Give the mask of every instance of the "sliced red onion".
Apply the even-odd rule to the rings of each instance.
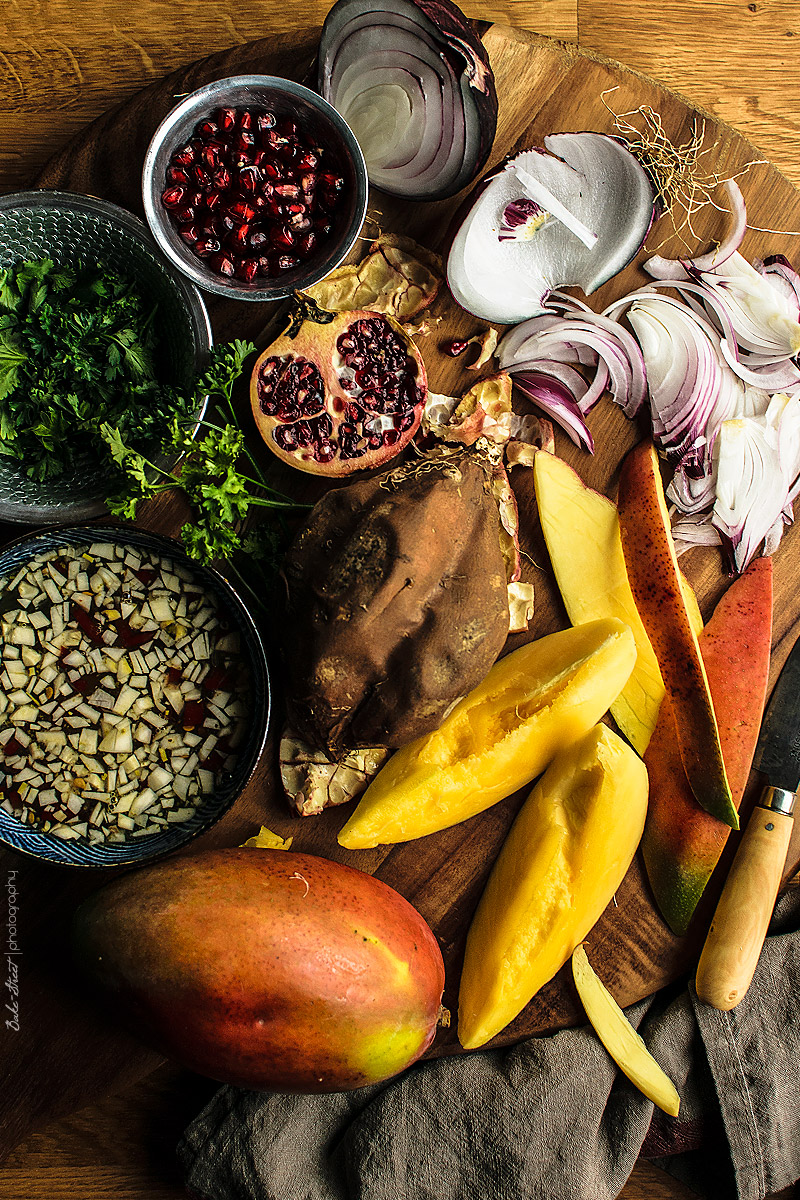
[[[565,133],[546,136],[544,149],[523,150],[487,181],[455,235],[447,261],[448,284],[456,301],[471,313],[496,323],[512,324],[542,312],[549,294],[559,286],[578,285],[588,295],[624,267],[636,255],[654,219],[654,192],[647,173],[618,139],[597,133]],[[525,193],[551,216],[526,239],[502,239],[504,213]]]
[[[753,265],[784,298],[788,303],[795,318],[800,319],[800,275],[783,255],[773,255],[763,261],[755,260]]]
[[[726,421],[721,427],[717,443],[717,491],[712,520],[727,550],[731,569],[740,572],[744,570],[766,537],[775,545],[779,521],[783,522],[788,512],[789,497],[796,489],[800,475],[800,401],[778,394],[773,396],[765,415]]]
[[[520,391],[552,417],[565,431],[576,445],[593,453],[594,449],[594,440],[581,411],[569,390],[551,375],[533,371],[523,371],[513,376],[513,383]]]
[[[449,0],[386,0],[379,6],[366,7],[361,0],[338,0],[327,16],[320,41],[318,89],[351,125],[364,153],[370,182],[388,193],[410,199],[438,200],[457,193],[475,178],[486,162],[493,142],[497,116],[497,97],[487,52],[462,12]]]

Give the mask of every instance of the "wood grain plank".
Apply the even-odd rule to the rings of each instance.
[[[142,0],[138,3],[80,4],[79,13],[71,0],[55,0],[34,4],[24,0],[6,0],[0,19],[0,128],[4,129],[0,154],[0,190],[11,191],[24,187],[47,159],[91,120],[172,71],[218,51],[275,34],[321,25],[330,6],[329,0],[287,0],[268,8],[259,0],[183,0],[179,5],[165,0]],[[528,27],[553,38],[577,38],[577,0],[512,0],[505,4],[481,4],[479,0],[466,0],[461,6],[468,16],[506,25]]]
[[[631,0],[579,0],[579,42],[582,48],[614,56],[689,97],[720,119],[734,125],[795,183],[800,184],[797,139],[800,128],[800,91],[794,86],[800,31],[800,6],[793,0],[694,0],[665,0],[654,6]]]

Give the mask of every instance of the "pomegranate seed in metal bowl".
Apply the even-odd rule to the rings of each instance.
[[[201,287],[220,294],[253,300],[280,299],[324,277],[345,257],[358,235],[366,210],[367,186],[363,156],[348,125],[321,97],[296,83],[267,76],[237,77],[207,86],[184,100],[160,126],[148,150],[144,173],[144,200],[148,221],[163,251]]]

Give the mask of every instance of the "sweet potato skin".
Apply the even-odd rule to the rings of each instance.
[[[699,641],[720,732],[721,745],[735,808],[739,807],[749,775],[764,706],[769,667],[772,626],[772,559],[756,559],[743,575],[736,579],[721,599]],[[685,933],[699,900],[718,861],[731,828],[698,806],[684,773],[677,742],[671,703],[666,697],[645,758],[650,777],[650,801],[642,848],[647,872],[659,909],[672,930],[680,935]]]
[[[284,648],[288,719],[292,729],[310,742],[333,750],[380,745],[398,747],[437,727],[452,704],[481,681],[501,651],[508,632],[508,604],[505,568],[500,546],[498,513],[481,464],[466,455],[421,469],[419,464],[331,492],[316,506],[307,525],[289,551],[284,568],[288,597]]]

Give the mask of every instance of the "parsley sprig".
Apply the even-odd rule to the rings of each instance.
[[[186,416],[191,397],[160,380],[156,364],[159,352],[155,306],[145,301],[133,282],[105,266],[79,267],[56,266],[50,258],[44,258],[0,270],[0,453],[37,482],[57,477],[71,466],[78,446],[88,470],[107,466],[108,454],[98,430],[101,420],[116,426],[127,443],[143,450],[161,440],[171,415]]]
[[[120,429],[105,421],[99,429],[114,461],[124,476],[124,487],[107,501],[112,514],[133,521],[140,502],[177,488],[184,493],[192,509],[192,520],[183,527],[182,536],[189,555],[207,564],[217,559],[229,560],[239,550],[258,560],[274,558],[286,529],[280,517],[284,512],[305,510],[310,506],[298,503],[272,488],[246,443],[244,432],[239,427],[233,401],[233,387],[255,345],[238,340],[215,348],[209,365],[197,383],[196,396],[208,396],[208,407],[196,433],[194,420],[183,416],[172,417],[158,456],[150,457],[126,443]],[[280,520],[243,533],[243,527],[254,509],[272,509]],[[171,470],[169,464],[180,456],[177,467]]]

